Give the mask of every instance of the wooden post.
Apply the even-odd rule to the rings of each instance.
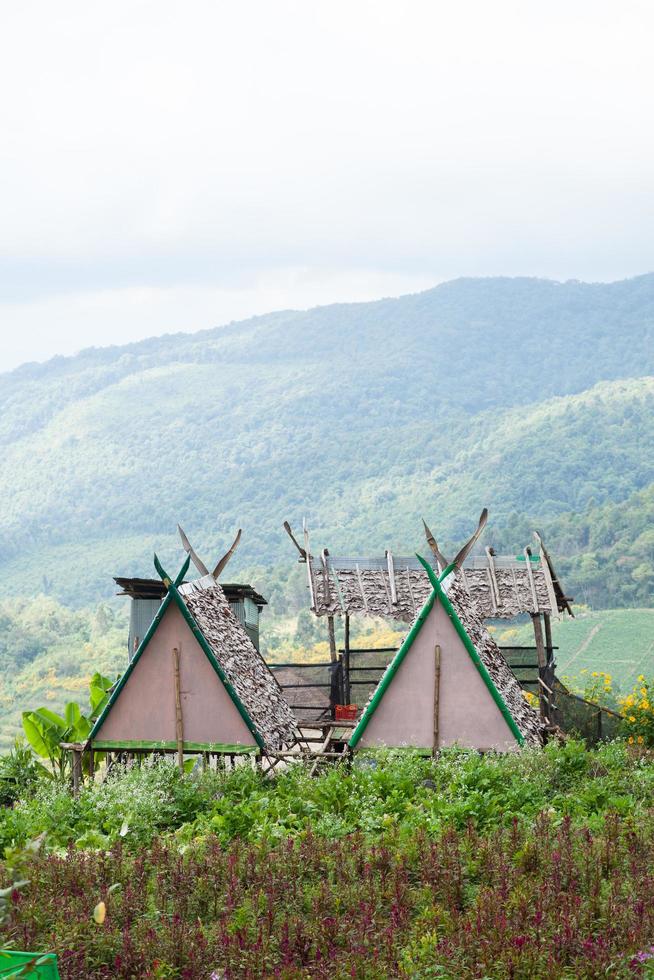
[[[324,756],[327,751],[334,734],[334,727],[328,726],[327,734],[323,742],[318,751],[316,759],[310,771],[309,776],[312,778],[318,768],[319,760],[318,756]]]
[[[343,669],[344,703],[350,705],[351,698],[350,675],[350,617],[346,612],[344,622],[344,644]]]
[[[76,797],[79,793],[82,773],[82,753],[77,749],[72,749],[72,783],[73,793]]]
[[[95,774],[95,769],[94,750],[92,746],[88,748],[89,770],[89,775],[92,782]]]
[[[184,755],[184,746],[183,723],[181,696],[180,669],[180,657],[179,650],[176,646],[172,652],[173,661],[175,694],[176,726],[177,756],[179,768],[183,773]]]
[[[437,752],[439,744],[439,706],[440,686],[441,664],[441,647],[437,644],[435,647],[435,668],[434,691],[434,716],[433,720],[434,730],[434,737],[433,752],[435,756]]]
[[[551,615],[544,612],[543,617],[545,632],[545,644],[547,665],[545,681],[554,693],[551,697],[549,715],[551,723],[559,724],[559,714],[558,710],[553,702],[556,692],[555,681],[555,673],[554,652],[551,623]]]
[[[334,619],[333,615],[328,615],[328,631],[330,654],[331,661],[335,663],[337,659]]]
[[[545,676],[547,665],[547,660],[545,650],[540,614],[531,614],[536,646],[539,676],[540,679],[547,683]],[[539,684],[539,699],[541,720],[545,721],[549,721],[549,710],[545,710],[547,705],[549,709],[549,700],[542,686]]]
[[[544,613],[543,618],[545,630],[545,644],[547,660],[547,665],[553,667],[554,654],[553,647],[551,624],[551,615],[548,613]]]

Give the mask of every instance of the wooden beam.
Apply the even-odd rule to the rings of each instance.
[[[329,614],[327,618],[328,628],[328,633],[330,653],[330,659],[332,663],[336,663],[338,658],[337,655],[335,635],[334,616]]]
[[[311,607],[316,613],[318,612],[316,596],[315,585],[313,578],[312,559],[309,543],[309,532],[306,520],[303,520],[304,549],[306,557],[306,561],[309,587],[311,600]]]
[[[478,523],[478,527],[465,545],[460,549],[453,562],[456,567],[460,568],[485,528],[488,517],[488,511],[485,507],[481,513]]]
[[[82,776],[82,752],[78,749],[72,749],[72,789],[75,796],[79,794]]]
[[[337,572],[333,564],[331,566],[331,571],[333,578],[335,587],[339,602],[340,608],[342,613],[346,613],[346,607],[339,581]]]
[[[392,554],[390,550],[386,550],[386,554],[387,566],[389,578],[391,601],[393,605],[397,605],[397,595],[395,578],[394,563]]]
[[[554,689],[555,681],[554,651],[551,622],[551,614],[545,613],[543,617],[545,632],[545,645],[547,665],[544,675],[544,679],[550,688]],[[549,711],[550,722],[559,725],[561,721],[560,712],[555,703],[555,690],[551,691],[552,699],[550,702],[550,713]]]
[[[533,603],[533,613],[539,614],[540,608],[536,591],[531,564],[531,552],[529,548],[525,548],[523,553],[525,558],[527,572]]]
[[[442,573],[448,564],[447,560],[440,550],[438,546],[435,538],[424,519],[422,521],[427,542],[437,562],[439,573]]]
[[[537,657],[539,668],[539,680],[543,682],[547,666],[547,656],[546,658],[541,620],[539,613],[531,614],[537,653]],[[539,699],[541,720],[549,722],[549,713],[546,709],[546,704],[550,704],[543,691],[541,690]]]
[[[491,591],[494,597],[493,603],[494,607],[493,613],[496,613],[499,609],[501,601],[494,562],[494,553],[492,548],[486,546],[485,551],[488,562],[488,569],[491,585]]]
[[[289,536],[296,547],[300,555],[300,561],[307,561],[307,553],[304,548],[301,547],[294,535],[291,528],[289,522],[285,520],[283,526],[286,532]]]
[[[434,715],[433,719],[434,731],[434,746],[433,744],[434,755],[436,755],[439,747],[439,709],[440,687],[441,665],[441,647],[437,644],[435,647],[435,664],[434,687]]]
[[[346,612],[344,620],[344,642],[343,667],[344,704],[349,704],[351,695],[350,682],[350,616]]]
[[[547,661],[543,636],[542,626],[539,613],[531,614],[531,616],[533,627],[539,668],[544,669],[547,665]]]
[[[209,574],[209,570],[196,553],[190,543],[190,542],[181,526],[178,524],[177,526],[184,550],[190,557],[198,570],[203,576]]]
[[[212,573],[213,578],[217,580],[231,558],[239,544],[243,530],[238,529],[235,539],[231,546],[215,567]]]
[[[358,562],[355,566],[357,580],[360,592],[365,613],[368,614],[368,605],[367,600],[364,589],[363,584],[360,568]]]
[[[411,599],[413,610],[414,618],[417,614],[417,610],[415,598],[411,583],[410,570],[407,566],[406,570],[407,584],[409,595]]]
[[[329,608],[331,604],[331,593],[329,579],[328,554],[328,549],[323,549],[320,554],[322,569],[324,600],[325,603]]]
[[[545,644],[548,666],[553,666],[553,656],[554,656],[551,625],[551,615],[546,612],[543,616],[545,631]]]
[[[325,754],[332,739],[334,730],[332,727],[330,727],[324,740],[320,748],[318,755],[320,756]],[[318,758],[317,757],[310,771],[309,775],[312,776],[314,775],[317,769],[318,765]]]
[[[390,593],[386,583],[386,577],[383,570],[379,569],[378,573],[380,578],[382,587],[386,598],[387,605],[388,615],[392,617],[394,611]]]
[[[180,668],[180,655],[179,650],[176,646],[172,652],[173,662],[175,701],[177,754],[178,764],[181,772],[183,772],[184,758],[184,746],[183,723],[181,695]]]

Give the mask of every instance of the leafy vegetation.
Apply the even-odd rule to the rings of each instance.
[[[248,767],[182,776],[172,762],[159,761],[116,771],[101,784],[87,785],[75,799],[58,783],[46,781],[13,808],[0,813],[0,833],[7,858],[0,865],[0,883],[14,880],[16,856],[29,883],[9,896],[4,936],[23,948],[56,950],[64,980],[133,977],[349,977],[540,978],[649,977],[654,898],[650,868],[654,860],[654,766],[649,755],[616,741],[589,753],[579,742],[501,757],[450,750],[435,761],[400,752],[357,760],[352,770],[333,766],[313,780],[301,764],[269,781]],[[37,853],[24,852],[37,835],[46,832]]]
[[[11,809],[0,812],[0,846],[21,847],[45,831],[48,850],[74,847],[110,847],[120,840],[126,848],[138,850],[162,833],[173,833],[180,846],[211,833],[225,846],[235,840],[277,840],[310,832],[333,840],[356,832],[375,840],[378,833],[391,826],[408,839],[421,828],[433,834],[449,827],[464,831],[471,819],[480,829],[511,825],[514,819],[529,823],[544,809],[560,820],[570,816],[576,824],[600,827],[608,811],[639,819],[654,803],[654,770],[647,755],[623,742],[609,743],[592,752],[579,742],[502,757],[448,749],[435,762],[400,750],[373,757],[357,757],[352,768],[331,767],[317,778],[310,778],[306,767],[297,763],[271,781],[244,764],[232,772],[195,770],[190,776],[181,775],[173,762],[149,759],[142,766],[118,767],[102,782],[86,783],[76,798],[64,784],[46,778]]]
[[[45,707],[23,712],[22,722],[25,735],[29,744],[35,753],[49,762],[51,772],[61,779],[67,778],[70,773],[70,754],[62,747],[62,743],[85,742],[92,731],[94,721],[98,718],[108,702],[112,681],[96,672],[91,679],[89,687],[90,709],[87,714],[83,714],[77,702],[69,702],[65,705],[63,717]]]

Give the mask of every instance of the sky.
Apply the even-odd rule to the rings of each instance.
[[[371,299],[421,290],[457,276],[524,275],[596,281],[623,278],[654,270],[654,60],[651,56],[654,6],[645,0],[494,0],[190,0],[114,0],[110,3],[23,1],[2,4],[0,48],[0,370],[93,346],[121,343],[167,332],[194,331],[277,309]]]

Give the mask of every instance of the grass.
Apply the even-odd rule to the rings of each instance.
[[[559,647],[556,656],[558,675],[578,675],[582,669],[609,672],[612,676],[617,694],[629,692],[639,674],[654,675],[654,609],[617,609],[592,611],[582,607],[575,609],[575,619],[567,618],[553,624],[554,643]],[[517,631],[498,629],[495,634],[501,644],[509,645],[513,643],[529,645],[534,642],[531,624],[520,627]]]

